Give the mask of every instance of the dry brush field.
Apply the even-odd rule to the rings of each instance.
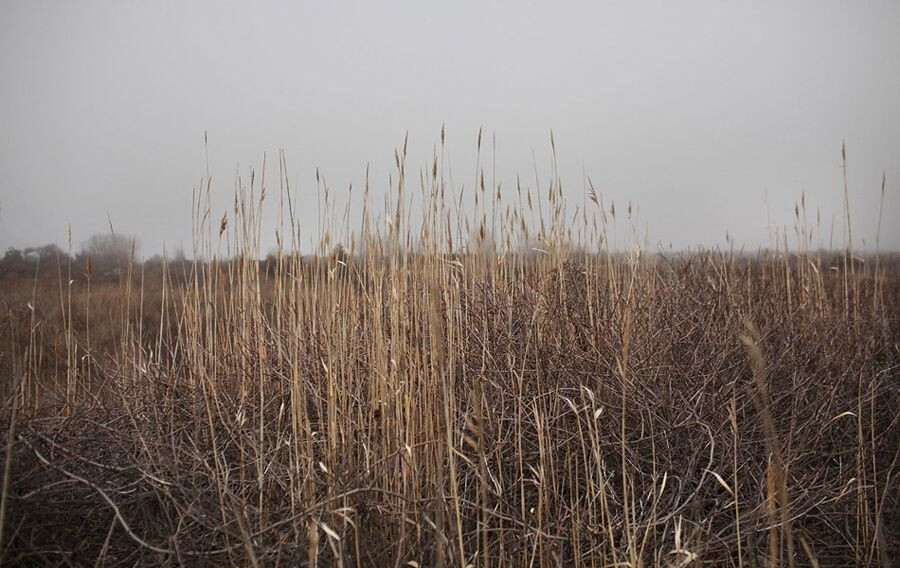
[[[890,254],[856,259],[848,251],[826,254],[801,247],[795,252],[747,254],[716,250],[664,255],[639,249],[617,253],[608,246],[611,215],[592,192],[576,231],[564,212],[557,180],[541,198],[523,190],[511,208],[482,183],[472,226],[457,217],[438,162],[423,177],[423,220],[414,223],[405,205],[405,168],[401,154],[387,223],[367,219],[347,250],[313,259],[298,254],[293,220],[279,235],[280,250],[260,263],[258,195],[241,191],[231,212],[213,220],[197,194],[198,260],[151,268],[137,264],[112,282],[84,276],[82,268],[59,266],[37,278],[6,278],[2,283],[0,336],[3,442],[2,562],[9,565],[190,566],[888,566],[900,553],[898,487],[898,410],[900,406],[900,263]],[[337,230],[324,214],[323,251],[332,251]],[[472,235],[461,253],[460,235]]]

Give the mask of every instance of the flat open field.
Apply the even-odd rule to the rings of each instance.
[[[898,409],[900,405],[900,272],[896,256],[853,258],[843,253],[742,254],[714,251],[675,254],[584,252],[552,228],[531,249],[513,251],[483,237],[466,253],[450,253],[431,236],[452,233],[435,215],[432,232],[367,234],[365,254],[344,251],[314,259],[285,251],[262,262],[251,238],[236,236],[230,260],[133,265],[118,277],[86,276],[81,266],[46,266],[36,278],[6,273],[0,286],[3,450],[2,562],[9,565],[324,566],[887,566],[900,555],[898,487]],[[214,228],[233,232],[234,218]]]

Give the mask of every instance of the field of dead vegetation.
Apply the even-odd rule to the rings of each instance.
[[[134,263],[115,277],[102,280],[65,264],[35,278],[7,275],[0,286],[0,413],[3,456],[0,563],[13,566],[666,566],[890,566],[900,555],[898,412],[900,408],[900,262],[891,255],[855,257],[846,249],[828,254],[806,248],[749,255],[715,249],[664,255],[641,249],[611,251],[606,228],[614,215],[593,192],[576,233],[563,217],[559,186],[552,184],[537,224],[530,191],[509,207],[488,190],[471,223],[449,217],[453,203],[437,164],[425,177],[423,220],[413,225],[404,206],[404,167],[399,154],[395,199],[385,223],[366,222],[345,250],[325,232],[320,258],[301,256],[292,240],[293,223],[279,235],[280,249],[261,263],[258,247],[258,195],[242,192],[225,217],[198,213],[199,258],[151,266]]]

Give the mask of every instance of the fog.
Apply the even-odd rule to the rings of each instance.
[[[586,174],[608,205],[635,206],[632,221],[620,217],[622,235],[635,226],[653,247],[723,246],[728,233],[740,247],[768,246],[772,228],[794,229],[794,206],[804,195],[809,225],[820,224],[822,245],[843,246],[842,142],[847,147],[847,172],[855,247],[873,249],[883,174],[887,177],[880,248],[900,250],[900,228],[894,220],[900,190],[900,2],[878,2],[394,2],[2,2],[0,10],[0,248],[56,243],[66,248],[70,225],[74,250],[93,234],[114,230],[138,236],[144,255],[191,245],[191,195],[210,167],[214,219],[231,206],[236,173],[246,181],[251,167],[261,172],[264,154],[270,195],[278,194],[278,151],[285,151],[291,185],[300,200],[299,220],[306,239],[317,232],[317,167],[340,206],[349,199],[356,215],[367,166],[374,196],[386,191],[396,149],[409,136],[410,185],[416,190],[417,171],[430,162],[444,124],[456,190],[474,185],[477,167],[474,142],[479,128],[485,133],[480,166],[512,197],[518,173],[524,186],[545,190],[551,174],[551,129],[570,211],[584,202]],[[262,249],[274,246],[273,207],[268,207]]]

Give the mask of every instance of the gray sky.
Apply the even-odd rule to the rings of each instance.
[[[137,234],[146,255],[191,239],[191,194],[205,172],[203,133],[209,131],[209,155],[217,217],[231,204],[235,172],[261,166],[264,151],[269,157],[270,192],[277,190],[276,152],[285,150],[292,184],[304,199],[301,217],[308,235],[315,231],[315,167],[320,167],[339,203],[347,198],[348,183],[360,188],[368,162],[374,191],[386,190],[394,150],[410,132],[410,170],[416,171],[430,158],[444,122],[456,185],[471,187],[475,176],[475,136],[480,125],[497,140],[497,178],[512,191],[516,173],[534,187],[533,150],[542,186],[549,180],[549,130],[553,130],[570,211],[583,201],[582,170],[588,173],[607,202],[635,203],[652,241],[681,246],[724,243],[725,232],[752,248],[769,243],[766,191],[773,225],[793,227],[793,206],[805,190],[811,225],[820,207],[826,246],[833,217],[836,247],[843,241],[840,141],[846,140],[854,237],[873,243],[883,170],[888,178],[881,248],[900,249],[900,226],[893,220],[900,194],[900,2],[501,2],[55,2],[2,0],[0,14],[0,248],[64,242],[71,223],[75,250],[93,233],[108,231],[107,211],[117,231]],[[263,242],[275,242],[268,227]],[[490,169],[490,153],[481,162]]]

